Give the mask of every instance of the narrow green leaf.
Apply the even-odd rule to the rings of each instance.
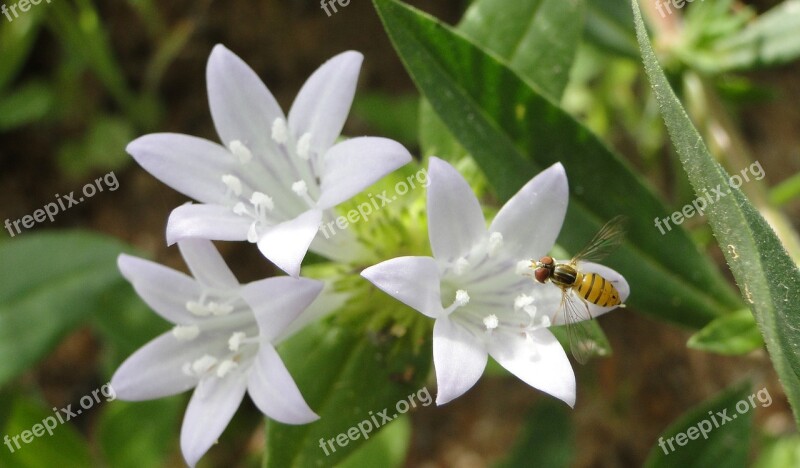
[[[773,362],[795,412],[796,419],[800,421],[800,320],[796,309],[800,303],[800,272],[769,225],[738,188],[728,187],[729,175],[713,158],[675,95],[658,63],[647,35],[638,6],[634,0],[633,8],[644,65],[674,145],[691,183],[698,195],[714,190],[722,191],[715,203],[708,207],[707,216],[711,227],[742,294],[756,319]]]
[[[648,468],[672,467],[693,468],[742,468],[746,466],[754,407],[764,404],[755,398],[749,399],[751,386],[748,381],[731,388],[693,408],[674,423],[665,431],[651,451],[644,466]]]
[[[412,426],[408,417],[403,416],[393,421],[345,460],[336,467],[339,468],[372,468],[376,467],[387,468],[398,468],[403,466],[410,443]]]
[[[571,420],[570,409],[561,403],[550,399],[545,399],[533,407],[526,416],[525,423],[508,457],[498,464],[495,468],[540,467],[555,468],[572,466],[575,456],[575,433]]]
[[[794,467],[800,466],[800,435],[794,433],[793,435],[782,437],[772,441],[762,449],[761,453],[757,460],[753,463],[752,468],[759,468]]]
[[[0,285],[0,385],[4,384],[43,357],[61,338],[86,317],[98,310],[98,302],[103,293],[123,281],[117,270],[116,259],[119,253],[124,250],[124,245],[111,238],[86,232],[71,231],[69,232],[23,233],[20,237],[0,244],[0,264],[7,273]]]
[[[281,467],[332,466],[345,459],[386,426],[392,424],[402,411],[401,402],[410,403],[412,394],[417,410],[432,403],[433,395],[423,386],[429,370],[431,350],[429,341],[418,354],[413,351],[418,343],[412,343],[409,334],[399,338],[383,333],[357,334],[349,328],[327,323],[319,323],[308,327],[282,345],[279,352],[310,406],[321,418],[318,422],[300,426],[290,426],[267,420],[267,447],[265,453],[265,467]],[[378,415],[385,411],[391,422]]]
[[[702,255],[682,228],[672,228],[662,236],[654,223],[655,218],[665,218],[668,211],[642,179],[604,145],[597,137],[494,58],[445,25],[425,14],[392,0],[375,0],[375,4],[394,45],[416,84],[448,127],[480,165],[501,200],[506,200],[539,171],[556,162],[563,162],[570,181],[571,199],[566,221],[558,242],[574,252],[583,247],[604,222],[619,214],[626,214],[630,219],[627,243],[605,263],[621,272],[630,283],[632,292],[629,303],[641,310],[684,325],[699,327],[726,311],[740,308],[741,304],[714,266]]]
[[[635,32],[632,27],[632,19],[630,11],[624,3],[617,0],[587,0],[587,10],[585,32],[587,42],[593,45],[601,47],[624,57],[638,58],[638,47],[636,41]]]
[[[764,342],[754,318],[749,309],[743,309],[714,320],[691,337],[686,345],[690,348],[727,355],[739,355],[747,353],[762,347]]]
[[[52,110],[55,99],[52,89],[46,83],[35,81],[30,81],[0,98],[0,131],[5,131],[31,123],[41,119],[48,115]]]
[[[24,64],[31,52],[32,48],[40,30],[42,9],[36,9],[16,18],[11,22],[7,22],[5,17],[0,17],[0,58],[0,91],[4,90],[14,79]]]

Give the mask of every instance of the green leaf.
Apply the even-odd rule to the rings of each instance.
[[[761,15],[736,34],[726,36],[710,45],[708,49],[695,52],[691,58],[695,66],[708,73],[716,73],[763,68],[788,63],[800,57],[800,0],[787,0]]]
[[[4,384],[40,359],[65,335],[89,315],[98,311],[99,298],[113,286],[123,281],[117,270],[116,258],[125,248],[123,244],[109,237],[80,231],[23,233],[22,237],[0,244],[0,263],[7,273],[0,285],[0,385]]]
[[[93,465],[88,444],[75,428],[71,422],[60,424],[53,411],[42,403],[26,397],[19,396],[11,400],[12,409],[3,434],[8,436],[13,452],[5,445],[0,450],[0,466],[12,468],[35,468],[55,466],[74,467],[89,467]],[[30,441],[26,444],[22,438],[23,431],[30,431],[25,435]],[[52,435],[45,430],[44,423],[53,428]],[[38,437],[33,437],[33,429],[42,434]],[[43,427],[34,429],[37,424]]]
[[[638,47],[636,41],[635,32],[632,27],[632,16],[626,4],[617,0],[586,0],[587,6],[585,33],[587,43],[600,47],[624,57],[638,58]]]
[[[418,140],[417,135],[420,126],[418,122],[419,113],[419,99],[414,95],[393,96],[388,94],[370,93],[362,94],[355,99],[351,113],[355,118],[364,121],[374,133],[397,140],[407,146],[415,145]],[[386,111],[391,108],[391,112]]]
[[[349,457],[337,466],[337,468],[372,468],[376,467],[387,468],[398,468],[403,466],[410,443],[411,435],[411,423],[408,417],[403,416],[393,421]]]
[[[753,397],[747,399],[752,386],[748,381],[728,389],[694,408],[685,414],[665,431],[651,451],[644,466],[648,468],[671,467],[696,468],[742,468],[746,466],[752,421],[752,414],[759,402]],[[727,415],[727,421],[720,413]]]
[[[184,398],[177,396],[168,398],[134,403],[116,401],[103,412],[98,422],[97,437],[102,452],[108,465],[117,468],[131,468],[165,466],[166,458],[177,449],[177,440],[180,429],[180,418],[183,412]]]
[[[560,99],[569,79],[569,73],[581,38],[583,27],[583,0],[521,0],[510,2],[506,0],[475,0],[465,14],[457,29],[484,49],[497,55],[522,77],[529,80],[545,95],[556,101]]]
[[[83,178],[95,170],[110,170],[119,169],[132,162],[132,160],[125,151],[125,147],[135,136],[136,132],[129,121],[118,117],[100,115],[92,124],[84,139],[65,143],[59,150],[58,161],[61,168],[72,178]]]
[[[35,9],[17,18],[11,22],[7,22],[5,17],[0,18],[2,22],[0,26],[0,70],[0,92],[4,90],[14,79],[25,63],[31,52],[32,48],[40,30],[41,9]]]
[[[687,343],[688,347],[695,349],[727,355],[739,355],[747,353],[762,347],[764,342],[754,318],[749,309],[743,309],[716,319],[692,336]]]
[[[434,398],[423,384],[429,371],[431,350],[428,340],[418,353],[413,350],[420,344],[411,342],[410,333],[398,338],[386,333],[357,334],[351,328],[325,323],[318,323],[308,327],[280,346],[279,352],[306,400],[321,419],[311,424],[290,427],[267,419],[267,440],[265,467],[282,467],[331,466],[345,459],[365,442],[363,434],[373,438],[380,428],[395,422],[386,422],[378,414],[385,410],[388,417],[393,419],[399,416],[398,402],[409,402],[412,394],[417,409],[431,404]],[[358,431],[359,423],[365,432]],[[370,433],[367,425],[373,426]]]
[[[30,81],[0,98],[0,131],[7,131],[39,120],[47,116],[52,110],[55,100],[54,94],[50,86],[42,82]]]
[[[724,190],[724,195],[709,206],[706,214],[710,225],[739,287],[758,324],[771,357],[795,413],[795,418],[800,421],[800,319],[797,314],[797,306],[800,302],[800,272],[789,256],[772,229],[738,188],[728,187],[729,175],[713,158],[675,95],[658,63],[646,33],[637,3],[633,2],[637,33],[646,70],[674,145],[691,183],[698,195],[712,189]]]
[[[571,198],[565,224],[558,243],[575,252],[583,247],[604,222],[619,214],[626,214],[630,219],[627,243],[605,263],[621,272],[631,285],[630,304],[641,310],[687,326],[699,327],[728,310],[741,308],[740,302],[710,261],[702,255],[682,228],[672,229],[661,236],[653,221],[656,217],[664,218],[668,212],[644,181],[602,143],[597,137],[494,58],[445,25],[425,14],[392,0],[376,0],[375,4],[394,45],[416,84],[448,127],[475,159],[493,186],[499,199],[506,200],[541,170],[557,162],[564,163],[570,182]]]
[[[544,399],[530,410],[526,417],[524,426],[514,445],[508,457],[498,464],[495,468],[540,467],[555,468],[572,466],[575,456],[575,432],[570,419],[570,410],[560,402],[549,399]]]
[[[751,467],[755,468],[795,467],[800,466],[800,435],[794,434],[789,436],[776,439],[763,448],[760,455]]]

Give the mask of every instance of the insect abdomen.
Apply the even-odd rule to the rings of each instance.
[[[607,280],[600,275],[595,273],[588,273],[580,275],[575,284],[575,291],[577,295],[586,300],[601,307],[609,307],[618,305],[621,303],[618,292],[611,282]]]

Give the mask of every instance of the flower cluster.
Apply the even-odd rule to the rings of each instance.
[[[286,424],[305,424],[317,419],[275,349],[276,344],[335,306],[322,304],[324,282],[300,277],[302,259],[310,249],[335,261],[354,264],[366,258],[363,251],[383,252],[344,234],[329,240],[319,235],[319,225],[336,217],[334,209],[413,158],[401,144],[384,138],[366,137],[338,140],[354,96],[362,55],[346,51],[323,64],[305,83],[286,116],[268,89],[242,60],[222,46],[215,47],[208,61],[207,76],[211,113],[222,145],[185,134],[150,134],[131,142],[127,150],[143,168],[168,185],[198,202],[176,207],[169,217],[166,234],[168,245],[176,242],[192,276],[135,257],[120,255],[119,270],[147,304],[174,327],[127,358],[110,382],[121,399],[147,400],[194,389],[181,430],[181,447],[187,463],[193,467],[225,429],[246,393],[266,416]],[[479,202],[457,169],[432,156],[428,167],[427,218],[431,257],[401,256],[364,269],[361,275],[384,292],[433,320],[433,356],[438,387],[437,404],[446,403],[466,392],[481,377],[489,356],[530,385],[574,405],[575,377],[565,352],[548,327],[565,323],[558,311],[563,300],[561,288],[531,281],[530,260],[550,252],[563,223],[568,201],[567,178],[559,163],[537,175],[503,206],[488,228]],[[215,248],[211,240],[248,241],[287,275],[240,284]],[[580,271],[598,273],[615,284],[624,302],[629,286],[618,272],[584,261]],[[588,319],[614,309],[587,304]]]

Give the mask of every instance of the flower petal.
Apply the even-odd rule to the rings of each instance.
[[[299,92],[291,108],[288,118],[289,128],[296,141],[308,132],[311,136],[311,151],[320,156],[330,147],[341,133],[352,103],[363,58],[363,54],[353,51],[347,51],[332,58],[317,69],[308,79]]]
[[[550,331],[546,329],[540,329],[529,333],[530,340],[520,334],[505,333],[493,336],[488,345],[489,353],[498,363],[529,385],[562,400],[574,408],[576,393],[576,385],[574,373],[564,349]]]
[[[538,258],[546,254],[553,246],[564,222],[569,197],[567,178],[563,167],[560,163],[556,163],[537,175],[518,191],[500,210],[490,226],[490,232],[500,232],[503,237],[503,247],[514,259]]]
[[[181,432],[181,447],[185,460],[189,466],[194,467],[200,459],[218,439],[232,418],[239,406],[246,390],[246,379],[244,374],[237,373],[226,378],[221,379],[214,377],[207,378],[201,381],[191,398],[184,417]]]
[[[362,271],[361,275],[381,290],[398,300],[431,318],[437,318],[443,315],[443,308],[441,302],[439,270],[436,261],[430,257],[423,257],[407,256],[391,259],[367,268]]]
[[[297,386],[274,348],[267,343],[262,343],[255,361],[250,370],[248,381],[248,393],[256,405],[264,414],[277,421],[287,424],[304,424],[316,421],[320,417],[312,411],[303,398]]]
[[[229,208],[220,205],[200,204],[185,204],[174,209],[171,213],[168,220],[166,234],[168,246],[186,238],[198,238],[214,240],[237,241],[246,240],[252,220],[236,214]]]
[[[167,320],[175,324],[189,325],[197,322],[197,318],[188,312],[186,308],[186,301],[196,299],[200,295],[202,288],[197,282],[185,274],[151,261],[120,253],[117,263],[122,274],[133,286],[137,293],[151,309]]]
[[[281,277],[273,277],[244,285],[241,291],[241,296],[253,310],[262,337],[271,343],[278,336],[316,299],[323,287],[324,282],[303,278]]]
[[[433,353],[438,389],[436,401],[437,405],[442,405],[460,396],[472,387],[482,375],[488,360],[488,354],[479,341],[467,330],[447,317],[436,319],[433,334]]]
[[[478,200],[465,180],[450,164],[436,157],[431,157],[429,165],[429,180],[427,200],[429,238],[434,257],[440,260],[452,260],[467,254],[475,244],[482,240],[486,234],[485,221]]]
[[[318,321],[329,314],[338,310],[343,307],[351,296],[350,292],[336,290],[335,285],[335,279],[324,280],[324,287],[317,297],[309,306],[276,337],[271,342],[276,346],[286,339],[292,336],[309,324]]]
[[[350,139],[337,144],[324,154],[324,168],[321,177],[321,194],[316,206],[320,209],[327,209],[349,199],[367,188],[389,173],[411,161],[412,156],[404,146],[392,140],[378,137],[361,137]]]
[[[239,287],[239,282],[233,274],[212,242],[204,239],[187,238],[177,243],[181,254],[196,280],[206,287],[217,289],[235,289]]]
[[[180,393],[192,388],[197,384],[197,379],[182,373],[182,366],[199,358],[216,345],[223,350],[227,342],[223,339],[211,344],[200,337],[194,340],[186,342],[179,341],[171,332],[166,332],[143,346],[123,362],[112,377],[111,384],[120,399],[131,401],[141,401],[159,398]]]
[[[256,157],[277,153],[277,146],[271,138],[270,130],[275,120],[284,118],[283,112],[273,96],[254,71],[240,58],[222,45],[216,45],[209,58],[207,66],[207,80],[209,103],[214,123],[221,140],[226,147],[233,141],[240,141],[252,151]]]
[[[299,275],[301,263],[313,239],[317,234],[322,217],[322,212],[318,210],[309,210],[295,218],[277,225],[263,234],[258,242],[258,247],[264,256],[288,274],[295,277]]]
[[[217,203],[225,197],[227,188],[221,179],[223,174],[233,173],[235,161],[232,154],[220,145],[204,139],[180,134],[161,133],[143,136],[129,143],[126,149],[142,167],[165,184],[195,200],[205,203]]]

